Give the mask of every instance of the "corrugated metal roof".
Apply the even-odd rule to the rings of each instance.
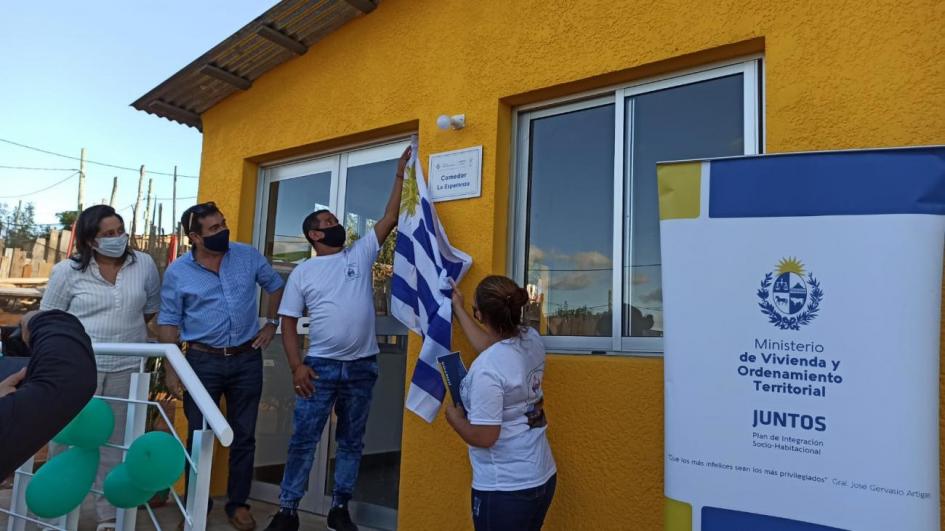
[[[271,69],[301,54],[318,41],[351,20],[373,10],[379,0],[283,0],[134,102],[132,107],[202,130],[201,114],[235,92],[249,89],[253,81]]]

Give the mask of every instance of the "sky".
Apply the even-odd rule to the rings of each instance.
[[[129,104],[275,4],[276,0],[178,0],[123,2],[115,0],[87,2],[57,1],[51,2],[3,2],[0,12],[5,28],[0,34],[0,66],[4,75],[0,85],[0,167],[0,202],[14,208],[19,200],[35,203],[37,223],[56,223],[56,212],[76,209],[78,193],[77,161],[16,146],[12,142],[78,158],[84,146],[87,160],[134,168],[133,172],[91,164],[86,165],[85,205],[89,206],[110,198],[113,177],[119,177],[117,206],[129,226],[137,190],[139,165],[153,172],[171,173],[176,164],[179,176],[178,194],[178,214],[196,201],[202,136],[198,130],[133,109]],[[172,176],[147,174],[143,194],[147,194],[147,177],[153,178],[153,193],[164,205],[164,229],[171,229]],[[50,168],[54,170],[9,169],[13,167]]]

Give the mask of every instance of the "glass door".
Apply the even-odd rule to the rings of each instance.
[[[306,215],[317,209],[327,208],[336,214],[346,228],[349,244],[366,235],[383,214],[392,186],[399,156],[409,143],[401,141],[313,160],[277,166],[263,170],[258,193],[256,244],[284,279],[301,262],[313,255],[314,251],[302,234],[301,224]],[[384,243],[372,271],[380,372],[375,388],[365,438],[359,477],[350,507],[353,519],[359,524],[382,529],[395,529],[399,486],[401,437],[406,369],[406,328],[390,315],[390,288],[396,231]],[[264,382],[257,429],[257,446],[253,498],[278,504],[279,486],[285,467],[286,453],[291,432],[295,396],[281,340],[281,330],[264,354]],[[309,490],[299,509],[326,515],[330,506],[336,447],[335,438],[336,416],[332,414],[321,437],[309,483]],[[303,317],[299,322],[299,334],[308,336],[308,319]],[[260,316],[266,310],[267,300],[264,292],[260,298]]]
[[[406,328],[390,314],[390,283],[396,234],[396,229],[382,244],[378,259],[373,268],[374,298],[379,348],[378,361],[380,369],[366,431],[359,477],[350,506],[355,521],[374,527],[392,529],[396,526],[396,513],[398,500],[406,358]],[[340,185],[339,204],[344,205],[342,218],[350,242],[365,236],[383,215],[395,177],[398,159],[409,143],[399,142],[392,144],[342,154],[340,162]],[[325,496],[323,502],[327,508],[330,503],[335,465],[335,420],[334,415],[329,424],[328,452],[323,483]]]
[[[324,208],[334,209],[335,205],[331,198],[336,195],[337,161],[329,158],[273,168],[265,171],[258,196],[260,206],[257,210],[257,244],[284,281],[297,265],[314,254],[314,250],[304,237],[301,228],[302,220],[312,211]],[[288,444],[292,432],[295,397],[291,375],[282,344],[281,328],[263,354],[263,389],[259,410],[256,433],[257,445],[255,458],[252,497],[278,504],[279,488],[285,468]],[[308,318],[299,319],[298,332],[303,338],[303,353],[307,348]],[[320,503],[320,493],[309,492],[302,503],[311,506]],[[262,321],[269,303],[267,294],[260,290],[260,315]]]

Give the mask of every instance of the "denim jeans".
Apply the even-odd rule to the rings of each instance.
[[[363,447],[363,440],[371,403],[373,388],[378,376],[378,365],[376,355],[352,361],[342,361],[310,356],[303,362],[315,371],[318,377],[313,382],[316,391],[308,398],[296,397],[293,432],[289,443],[286,467],[281,487],[280,504],[282,508],[296,509],[308,487],[308,479],[313,465],[315,450],[333,405],[337,416],[336,442],[337,446],[333,495],[333,506],[346,503],[351,498],[357,478]]]
[[[533,488],[515,491],[484,491],[472,490],[472,512],[475,531],[540,531],[556,490],[556,473],[543,485]]]
[[[219,404],[221,396],[226,397],[226,417],[235,435],[230,447],[226,513],[231,516],[238,507],[249,507],[246,503],[249,496],[254,473],[255,432],[262,387],[262,357],[261,350],[229,356],[202,352],[190,349],[185,357],[215,403]],[[203,417],[190,395],[185,393],[184,408],[188,423],[188,450],[192,443],[193,430],[202,428]]]

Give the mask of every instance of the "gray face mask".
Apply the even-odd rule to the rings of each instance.
[[[104,256],[114,258],[118,258],[124,255],[128,245],[129,237],[127,234],[123,234],[115,237],[104,237],[96,239],[97,246],[95,250]]]

